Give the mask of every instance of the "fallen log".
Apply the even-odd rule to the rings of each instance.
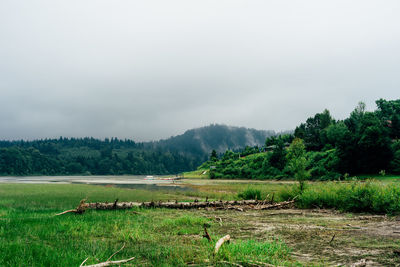
[[[289,200],[291,201],[286,201],[274,204],[273,204],[262,205],[258,208],[262,210],[274,209],[281,208],[285,208],[292,205],[293,203],[294,205],[295,200]]]
[[[118,209],[128,209],[136,207],[149,208],[160,208],[183,209],[193,209],[204,208],[211,207],[209,208],[226,207],[233,206],[254,205],[260,202],[256,200],[243,200],[241,201],[213,201],[199,202],[201,201],[195,202],[176,202],[178,201],[170,202],[135,202],[99,203],[100,202],[92,203],[88,203],[88,208],[93,209],[105,210]]]
[[[106,210],[115,210],[137,208],[158,208],[181,209],[203,209],[201,208],[222,209],[226,210],[230,209],[239,211],[252,210],[261,210],[278,209],[290,207],[295,202],[294,200],[288,201],[272,204],[265,204],[264,202],[256,200],[228,201],[184,202],[137,202],[120,202],[116,201],[109,203],[108,202],[102,203],[98,202],[94,203],[86,203],[83,199],[76,209],[72,210],[68,210],[55,215],[60,215],[72,212],[72,213],[81,214],[87,209]]]
[[[278,208],[289,206],[289,205],[294,203],[294,200],[288,201],[272,204],[261,204],[262,202],[255,200],[245,200],[241,201],[223,201],[201,202],[129,202],[107,203],[88,203],[88,208],[93,209],[105,210],[118,209],[128,209],[136,207],[149,208],[160,208],[183,209],[215,208],[232,209],[236,206],[246,207],[252,209],[260,209],[262,210]],[[258,208],[252,206],[256,204],[260,204]]]

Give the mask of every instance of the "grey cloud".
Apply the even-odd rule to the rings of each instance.
[[[67,1],[22,1],[5,0],[0,3],[0,139],[39,138],[66,136],[83,136],[132,138],[136,140],[153,140],[178,134],[189,128],[215,123],[279,130],[291,129],[309,117],[327,107],[338,120],[347,116],[359,101],[365,101],[370,109],[374,109],[374,101],[379,98],[399,99],[400,41],[399,1],[231,1]]]

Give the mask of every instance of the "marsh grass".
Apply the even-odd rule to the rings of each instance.
[[[296,186],[289,187],[281,192],[281,198],[288,199],[298,196],[297,201],[297,206],[301,208],[333,208],[344,211],[353,212],[366,212],[382,214],[396,214],[400,213],[400,185],[396,183],[384,183],[377,181],[367,180],[367,181],[337,182],[333,182],[309,184],[305,190],[301,194]]]
[[[255,200],[253,199],[261,200],[261,190],[250,186],[249,186],[243,191],[238,193],[238,197],[245,200]]]
[[[232,182],[229,180],[212,180],[201,179],[197,180],[191,180],[183,181],[185,186],[195,189],[194,191],[183,193],[187,196],[203,198],[208,197],[209,199],[236,200],[242,199],[242,197],[238,195],[248,188],[252,188],[260,192],[259,200],[262,200],[271,198],[273,194],[276,201],[280,201],[280,192],[287,189],[287,184],[291,184],[296,182],[285,183],[279,182],[270,182],[272,181],[264,182],[258,181],[244,180],[240,182],[236,181]]]
[[[230,262],[251,263],[257,262],[261,262],[275,265],[282,264],[293,264],[293,262],[290,262],[290,249],[283,243],[279,241],[265,241],[245,240],[240,240],[221,248],[216,260],[222,260]]]
[[[192,198],[180,193],[174,194],[170,192],[125,189],[110,187],[87,185],[46,185],[0,184],[0,266],[79,266],[84,259],[89,258],[86,264],[93,264],[104,261],[125,243],[125,248],[112,259],[136,258],[131,264],[135,266],[185,266],[189,263],[201,264],[215,260],[212,255],[214,243],[222,230],[220,224],[196,211],[189,211],[158,209],[137,209],[135,213],[130,210],[100,211],[89,210],[83,215],[67,214],[63,216],[53,216],[58,212],[76,207],[82,198],[88,198],[90,202],[101,201],[112,201],[117,198],[121,201],[154,201],[171,199],[188,200]],[[275,264],[290,265],[296,261],[291,261],[288,251],[282,243],[267,243],[256,241],[252,243],[239,239],[225,246],[220,257],[229,260],[237,260],[251,257]],[[210,233],[214,239],[212,244],[202,237],[204,223],[210,226]],[[260,256],[250,254],[254,249]]]

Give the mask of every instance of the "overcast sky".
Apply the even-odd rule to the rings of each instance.
[[[359,101],[364,101],[370,110],[375,109],[374,101],[380,98],[399,99],[400,88],[400,1],[347,1],[283,1],[217,0],[182,1],[54,0],[1,0],[0,6],[0,139],[22,139],[83,136],[131,138],[138,141],[159,139],[182,133],[187,129],[217,123],[261,129],[284,130],[293,129],[301,122],[327,107],[336,119],[346,118]]]

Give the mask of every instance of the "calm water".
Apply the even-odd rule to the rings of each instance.
[[[111,185],[119,187],[136,189],[157,190],[164,190],[195,191],[192,188],[179,185],[174,180],[161,180],[154,176],[154,180],[149,179],[145,176],[135,175],[123,176],[17,176],[19,177],[11,176],[6,176],[0,177],[0,183],[41,184],[81,184],[104,185]]]
[[[176,181],[171,180],[149,179],[144,176],[29,176],[13,177],[0,177],[0,183],[13,183],[36,184],[83,184],[106,185],[115,185],[121,187],[136,188],[159,189],[167,186],[169,188],[177,187],[181,187],[176,184]]]

